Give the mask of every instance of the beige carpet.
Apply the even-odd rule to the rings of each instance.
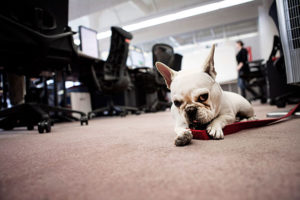
[[[227,136],[221,141],[204,141],[194,140],[191,145],[184,147],[174,147],[173,142],[174,136],[173,129],[173,122],[169,111],[135,116],[91,119],[89,126],[81,126],[77,123],[58,124],[53,127],[52,133],[41,135],[34,131],[29,131],[22,129],[6,132],[0,131],[0,200],[26,199],[31,200],[38,199],[45,200],[62,199],[101,199],[105,200],[116,199],[140,200],[145,199],[165,200],[170,199],[264,199],[300,199],[300,118],[291,120],[271,126],[248,130]],[[266,112],[278,109],[267,105],[254,104],[258,117],[265,117]]]

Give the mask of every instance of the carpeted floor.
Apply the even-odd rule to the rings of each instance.
[[[22,129],[6,132],[0,131],[0,200],[24,199],[33,200],[38,199],[45,200],[62,199],[101,199],[105,200],[116,199],[153,199],[157,200],[178,199],[264,199],[300,199],[300,118],[291,120],[271,126],[243,131],[236,134],[226,136],[224,140],[218,141],[204,141],[194,140],[191,145],[184,147],[175,147],[173,143],[174,135],[171,115],[169,111],[137,116],[102,118],[91,120],[89,126],[81,126],[77,123],[70,123],[58,124],[53,127],[52,133],[41,135],[34,131],[29,131]],[[258,117],[263,118],[268,111],[277,110],[277,108],[266,105],[255,104],[255,109]]]

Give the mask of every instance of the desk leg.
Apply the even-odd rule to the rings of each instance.
[[[58,106],[58,101],[57,86],[57,71],[55,71],[53,78],[53,82],[54,80],[53,85],[53,92],[54,94],[53,93],[54,97],[54,106]]]
[[[66,107],[66,93],[65,78],[65,72],[64,71],[60,72],[62,73],[62,85],[63,89],[62,87],[63,91],[62,103],[62,107]]]

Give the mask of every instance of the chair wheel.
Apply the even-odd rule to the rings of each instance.
[[[262,97],[260,101],[262,104],[263,104],[267,102],[267,98],[263,97]]]
[[[88,112],[88,120],[94,118],[96,116],[95,113],[90,112],[89,114]]]
[[[6,125],[2,127],[4,130],[11,130],[15,127],[12,125]]]
[[[121,117],[125,117],[127,114],[127,112],[125,111],[121,112],[120,115]]]
[[[140,115],[141,113],[141,111],[135,111],[135,113],[133,114]]]
[[[28,125],[27,128],[27,130],[34,130],[34,125]]]
[[[284,108],[286,105],[286,101],[283,99],[278,100],[276,102],[276,106],[279,108]]]
[[[44,120],[38,123],[38,131],[41,135],[42,134],[45,132],[49,133],[50,131],[51,133],[51,121],[49,120]]]
[[[85,115],[85,117],[81,117],[80,122],[81,126],[85,125],[84,124],[88,125],[88,119]]]
[[[40,122],[38,124],[38,132],[41,134],[45,133],[44,132],[44,121]]]
[[[51,122],[50,121],[46,121],[45,124],[45,129],[47,133],[51,132]]]

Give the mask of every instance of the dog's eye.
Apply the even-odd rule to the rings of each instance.
[[[176,100],[175,99],[174,104],[176,107],[181,107],[179,106],[183,103],[180,101]]]
[[[203,94],[199,96],[197,101],[201,103],[206,101],[208,98],[208,93],[204,94]]]

